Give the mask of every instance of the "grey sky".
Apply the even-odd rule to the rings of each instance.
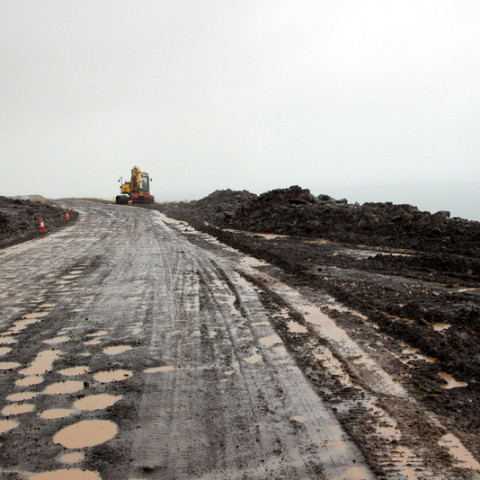
[[[153,192],[158,200],[196,199],[220,188],[247,189],[257,193],[294,184],[353,201],[390,201],[414,204],[429,210],[449,209],[452,214],[480,220],[480,133],[480,1],[396,0],[229,1],[225,0],[0,0],[0,149],[3,179],[1,195],[37,193],[52,197],[69,196],[113,197],[118,191],[117,177],[126,177],[135,164],[152,173]]]

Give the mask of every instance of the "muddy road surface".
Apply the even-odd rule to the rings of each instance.
[[[155,211],[89,202],[74,203],[81,216],[75,225],[44,238],[0,250],[0,478],[9,480],[261,479],[327,479],[331,480],[404,479],[480,479],[480,465],[469,448],[439,414],[415,397],[397,376],[388,371],[369,345],[347,327],[365,322],[365,315],[345,306],[326,292],[288,282],[280,269],[228,247],[209,236]]]

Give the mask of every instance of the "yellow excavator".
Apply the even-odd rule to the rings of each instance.
[[[134,166],[131,172],[131,178],[129,182],[122,183],[122,179],[119,180],[121,184],[120,187],[120,195],[117,195],[115,200],[117,204],[127,204],[130,202],[133,204],[150,204],[154,203],[154,196],[150,194],[150,178],[148,173],[142,172],[140,167]]]

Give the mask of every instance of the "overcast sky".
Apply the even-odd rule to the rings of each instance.
[[[410,203],[430,211],[450,210],[453,215],[480,220],[480,2],[476,0],[275,0],[0,0],[0,115],[1,195],[40,193],[48,197],[77,196],[112,197],[117,194],[119,176],[128,177],[134,164],[151,173],[156,200],[198,199],[219,188],[246,189],[257,193],[298,184],[316,194],[324,193],[351,201],[388,201]]]

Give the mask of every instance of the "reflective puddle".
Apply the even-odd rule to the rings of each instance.
[[[52,371],[54,361],[58,359],[61,355],[61,351],[53,349],[51,350],[46,350],[38,353],[35,359],[31,364],[30,367],[24,369],[20,371],[21,374],[27,376],[36,375],[40,375]]]
[[[100,476],[97,472],[81,470],[82,469],[63,469],[59,470],[37,474],[29,477],[29,480],[94,480],[102,480]]]
[[[443,390],[444,389],[449,389],[467,387],[468,383],[467,382],[459,381],[455,380],[452,376],[446,373],[443,372],[438,374],[441,378],[447,382],[447,385],[442,385]]]
[[[287,325],[289,332],[294,333],[307,333],[308,331],[307,327],[300,324],[299,323],[292,320],[290,321],[289,321]]]
[[[29,325],[34,324],[40,321],[41,320],[35,319],[22,319],[24,320],[19,320],[13,323],[13,324],[6,333],[9,334],[17,334],[26,329]]]
[[[84,342],[83,341],[84,345],[97,345],[103,342],[101,341],[103,340],[95,338],[97,339],[89,340]]]
[[[0,356],[2,356],[10,352],[13,349],[10,347],[0,347]]]
[[[90,395],[78,400],[74,404],[74,408],[80,410],[89,411],[93,411],[107,408],[113,405],[118,401],[124,397],[120,396],[115,396],[107,394],[97,394],[95,395]]]
[[[64,343],[70,340],[70,337],[66,336],[60,336],[58,337],[57,337],[43,341],[43,343],[47,344],[52,345],[63,343]]]
[[[6,433],[7,432],[17,427],[18,425],[18,423],[12,420],[0,420],[0,434]]]
[[[0,362],[0,370],[11,370],[17,368],[21,366],[20,363],[16,362]]]
[[[118,346],[113,346],[107,347],[103,349],[103,353],[107,354],[108,355],[117,355],[132,349],[132,347],[127,345],[120,345]]]
[[[446,323],[435,323],[437,324],[433,324],[433,327],[434,331],[441,331],[449,329],[453,325]]]
[[[64,418],[70,416],[74,411],[70,409],[50,409],[44,411],[38,415],[40,418],[45,419],[53,419]]]
[[[6,337],[0,338],[0,344],[4,344],[3,345],[7,344],[12,344],[16,343],[16,340],[12,337],[8,336],[4,336]]]
[[[50,313],[45,311],[41,311],[39,312],[33,312],[23,315],[22,319],[23,318],[28,319],[37,319],[42,318],[48,315]]]
[[[54,437],[54,443],[60,444],[66,448],[83,448],[98,445],[106,442],[115,437],[118,431],[118,428],[116,424],[112,422],[104,420],[85,420],[78,423],[66,427],[58,432]]]
[[[62,381],[64,382],[59,382],[49,385],[44,389],[43,393],[48,395],[51,394],[66,394],[78,392],[84,388],[83,382],[79,381]]]
[[[245,359],[246,362],[252,364],[258,363],[262,361],[262,356],[259,354],[255,354]]]
[[[306,418],[302,415],[297,415],[290,418],[294,421],[300,423],[304,423],[306,422]]]
[[[161,366],[148,368],[144,370],[144,373],[156,373],[167,372],[175,370],[175,367],[170,365],[171,366]]]
[[[272,346],[277,344],[282,343],[282,342],[281,338],[277,335],[274,335],[265,337],[259,339],[260,343],[265,346]]]
[[[43,382],[44,380],[43,376],[39,375],[35,375],[37,376],[27,376],[27,377],[16,380],[15,384],[22,387],[25,386],[30,386],[37,385]]]
[[[6,416],[17,415],[32,412],[35,408],[36,407],[32,404],[14,404],[4,407],[1,411],[1,413]]]
[[[85,458],[85,454],[82,452],[75,452],[71,453],[65,454],[61,456],[58,459],[60,463],[68,464],[72,464],[77,463],[81,461]]]
[[[129,378],[133,375],[133,372],[126,370],[118,369],[120,370],[105,371],[97,372],[94,376],[95,380],[101,383],[107,383],[117,381],[121,381],[125,380]]]
[[[77,376],[85,374],[89,372],[90,370],[91,369],[87,366],[75,366],[77,367],[72,367],[63,369],[58,371],[59,374],[65,376]]]
[[[33,398],[37,396],[39,394],[36,392],[21,392],[19,393],[15,393],[8,396],[5,398],[9,401],[19,402],[32,399]]]

